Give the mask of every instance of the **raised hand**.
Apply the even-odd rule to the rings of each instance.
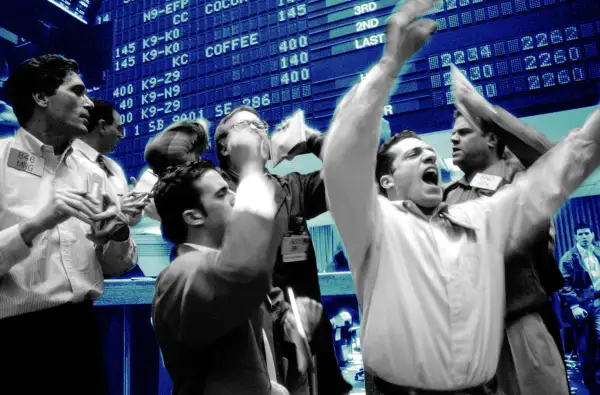
[[[395,13],[391,15],[386,24],[386,42],[384,52],[380,62],[385,69],[388,75],[392,78],[396,78],[405,62],[421,47],[437,28],[437,24],[433,20],[425,19],[416,20],[417,18],[423,16],[433,7],[436,0],[407,0]]]
[[[230,133],[228,141],[228,152],[229,150],[231,160],[235,168],[241,173],[251,168],[262,171],[265,146],[265,141],[256,133],[250,130],[243,130]]]

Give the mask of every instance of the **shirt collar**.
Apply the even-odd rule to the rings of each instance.
[[[589,248],[587,250],[582,247],[579,243],[576,243],[576,246],[581,256],[584,256],[591,255],[594,250],[594,248],[593,244],[590,244]]]
[[[398,201],[391,201],[392,205],[401,210],[402,211],[408,212],[428,222],[435,218],[443,216],[453,223],[460,226],[471,230],[475,230],[474,226],[468,223],[457,218],[449,212],[448,205],[444,202],[440,203],[434,210],[430,218],[424,215],[414,202],[407,200],[400,200]]]
[[[90,145],[79,139],[75,139],[71,145],[73,149],[80,152],[92,162],[97,162],[98,158],[101,154],[94,148],[90,146]]]
[[[54,147],[44,144],[37,138],[22,127],[17,130],[15,137],[15,141],[19,147],[30,153],[40,157],[44,156],[44,154],[49,154],[54,155]]]

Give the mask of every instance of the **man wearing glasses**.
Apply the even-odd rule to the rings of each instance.
[[[276,258],[273,277],[273,285],[281,288],[292,287],[297,295],[306,296],[320,303],[321,299],[315,253],[308,232],[306,221],[327,211],[324,185],[319,171],[307,174],[301,174],[296,172],[281,176],[272,175],[265,169],[269,179],[274,185],[277,211],[276,222],[279,226],[287,226],[287,232],[281,240]],[[228,148],[228,134],[251,129],[260,136],[262,162],[263,168],[270,156],[270,142],[268,136],[268,125],[252,107],[242,106],[236,108],[218,123],[214,136],[217,154],[221,167],[229,178],[228,182],[232,190],[236,189],[239,182],[239,169],[236,169]],[[333,349],[331,324],[324,315],[313,337],[311,347],[316,354],[318,385],[318,393],[335,395],[348,393],[352,387],[342,378]],[[312,153],[319,157],[324,136],[314,130],[306,128],[308,138],[306,144],[306,153]]]

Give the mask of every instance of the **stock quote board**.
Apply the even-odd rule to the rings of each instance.
[[[90,5],[90,0],[47,0],[51,3],[57,6],[77,19],[85,23],[89,23],[86,16]]]
[[[264,119],[273,126],[300,107],[304,110],[309,124],[325,132],[340,98],[380,56],[385,38],[385,21],[398,2],[391,0],[355,1],[339,0],[174,0],[104,0],[95,23],[114,22],[113,68],[106,73],[106,85],[90,94],[115,103],[127,135],[115,154],[130,175],[136,176],[144,165],[143,153],[147,140],[174,121],[203,117],[214,123],[241,103],[256,108]],[[521,116],[531,115],[596,104],[598,100],[600,69],[598,50],[600,34],[600,8],[595,0],[440,0],[428,17],[437,21],[439,28],[430,41],[404,68],[401,80],[384,111],[393,133],[407,128],[423,133],[451,128],[453,105],[449,64],[455,63],[487,98]]]

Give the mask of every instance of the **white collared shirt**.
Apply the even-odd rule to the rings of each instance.
[[[112,159],[104,155],[102,155],[94,148],[85,142],[79,139],[75,139],[71,145],[73,148],[73,154],[77,156],[82,160],[89,160],[98,169],[95,173],[100,175],[106,179],[106,191],[116,204],[120,207],[121,196],[127,194],[129,190],[128,183],[122,168]],[[111,174],[111,176],[107,176],[105,171],[98,165],[98,159],[101,155],[106,166]]]
[[[90,161],[83,161],[68,148],[62,156],[55,156],[53,148],[44,144],[21,127],[14,137],[0,139],[0,319],[57,306],[65,303],[96,299],[102,294],[104,275],[118,275],[133,267],[137,261],[137,248],[132,239],[122,242],[112,241],[97,249],[85,236],[91,230],[90,226],[75,218],[71,218],[55,227],[36,236],[33,240],[31,249],[25,244],[19,230],[19,222],[36,214],[48,203],[54,189],[73,189],[86,190],[87,174],[96,170]],[[43,174],[39,176],[9,166],[9,155],[12,149],[24,152],[44,160]]]
[[[596,292],[600,291],[600,263],[594,253],[594,245],[590,244],[589,248],[585,249],[577,243],[576,245],[579,252],[581,256],[586,269],[592,281],[594,289]]]
[[[433,390],[457,390],[481,385],[493,377],[497,368],[503,334],[505,309],[504,256],[519,248],[548,224],[552,216],[569,196],[600,163],[600,132],[589,123],[579,131],[570,134],[513,183],[489,198],[478,199],[450,207],[447,213],[441,209],[428,220],[408,203],[392,202],[378,195],[374,179],[381,116],[395,80],[387,76],[380,65],[376,65],[344,98],[338,106],[323,149],[323,173],[330,209],[348,254],[358,300],[362,310],[361,339],[365,369],[393,384]]]

